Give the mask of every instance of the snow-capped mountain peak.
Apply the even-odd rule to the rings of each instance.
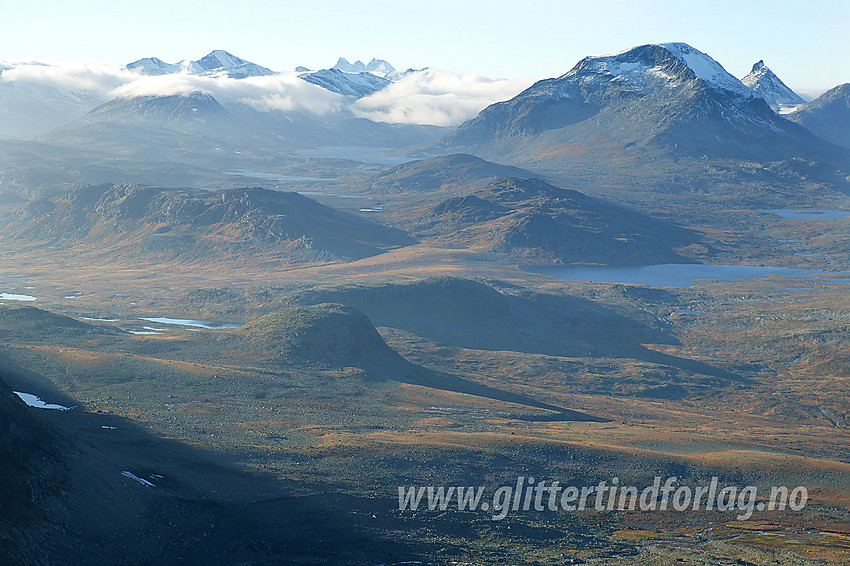
[[[696,80],[715,90],[721,91],[739,97],[754,98],[753,92],[708,55],[684,43],[667,43],[642,45],[611,55],[586,57],[559,79],[580,78],[584,81],[607,83],[609,81],[619,84],[634,92],[652,92],[657,87],[675,87],[687,82]],[[565,89],[557,89],[555,96],[567,96]]]
[[[207,75],[219,75],[223,74],[233,78],[243,78],[251,76],[265,76],[275,74],[271,70],[240,58],[224,50],[214,50],[199,60],[188,63],[187,68],[192,74]]]
[[[766,101],[773,109],[782,113],[790,107],[794,107],[805,102],[802,98],[781,81],[777,75],[760,60],[752,68],[751,72],[741,79],[742,83],[752,90],[755,94]]]
[[[145,75],[162,75],[176,73],[181,71],[181,66],[178,64],[173,64],[167,63],[156,57],[146,57],[133,62],[126,65],[125,68]]]
[[[244,65],[248,62],[223,50],[214,50],[199,60],[194,62],[199,70],[207,71],[215,69],[226,68],[234,68]]]
[[[388,61],[374,58],[366,65],[366,71],[385,77],[395,72],[395,69]]]
[[[126,65],[125,68],[146,75],[162,75],[180,73],[209,76],[222,76],[239,79],[249,77],[271,75],[275,73],[269,69],[240,58],[224,50],[214,50],[197,61],[181,61],[175,64],[167,63],[155,57],[143,58]]]

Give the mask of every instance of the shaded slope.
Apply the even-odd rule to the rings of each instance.
[[[850,149],[850,83],[846,83],[831,89],[787,116],[791,120],[805,127],[820,137],[828,141]]]
[[[5,372],[0,368],[0,456],[0,499],[3,503],[0,509],[0,558],[5,549],[18,547],[18,543],[9,537],[11,529],[34,519],[38,512],[35,502],[44,495],[57,493],[65,483],[65,468],[62,462],[63,447],[56,430],[25,405],[4,381]]]
[[[373,285],[350,285],[319,287],[296,293],[282,293],[282,298],[294,304],[308,305],[334,301],[363,310],[376,325],[404,330],[438,343],[473,349],[514,351],[568,357],[630,357],[724,380],[741,381],[737,374],[697,361],[663,354],[642,346],[649,343],[677,343],[676,339],[666,333],[656,320],[633,313],[631,318],[588,300],[576,297],[533,292],[517,289],[502,292],[478,282],[450,277],[441,277],[410,282]]]
[[[454,375],[434,371],[408,362],[387,345],[365,314],[359,309],[340,304],[321,303],[305,306],[282,308],[259,317],[233,333],[244,340],[247,347],[255,350],[286,366],[314,365],[329,368],[356,367],[366,370],[368,378],[394,381],[525,405],[554,412],[545,418],[553,420],[606,421],[605,419],[541,402],[531,397],[482,385]]]
[[[321,286],[281,297],[293,304],[310,305],[333,302],[349,305],[364,311],[376,325],[402,329],[437,342],[475,349],[498,350],[511,350],[558,355],[585,355],[623,349],[640,341],[664,340],[663,334],[656,329],[628,319],[592,302],[574,297],[522,292],[518,290],[516,294],[502,293],[482,283],[453,277],[441,277],[411,282],[363,285]]]

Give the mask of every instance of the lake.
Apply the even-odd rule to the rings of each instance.
[[[658,264],[654,265],[618,267],[610,266],[562,266],[552,267],[548,266],[536,268],[531,271],[563,279],[643,285],[666,287],[689,287],[702,280],[764,279],[772,276],[795,277],[814,277],[839,274],[846,275],[850,272],[830,272],[806,269],[779,267],[716,264]]]
[[[364,163],[383,165],[398,165],[417,159],[409,157],[388,155],[380,155],[376,152],[389,151],[393,148],[378,148],[354,146],[328,146],[312,149],[298,150],[294,153],[299,157],[308,158],[342,159]]]
[[[775,215],[785,219],[799,220],[816,219],[841,219],[850,217],[850,211],[815,209],[765,209],[757,211]]]
[[[36,301],[37,299],[36,297],[28,295],[4,293],[0,293],[0,300],[6,300],[27,302]]]
[[[230,329],[241,328],[241,324],[187,319],[178,319],[163,317],[149,318],[141,317],[140,320],[162,324],[176,325],[181,326],[194,327],[208,329]]]
[[[227,175],[240,176],[275,181],[335,181],[335,178],[322,178],[302,176],[284,175],[278,174],[244,170],[237,170],[224,172]]]

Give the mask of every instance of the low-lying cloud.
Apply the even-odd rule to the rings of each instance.
[[[342,96],[302,80],[292,71],[268,76],[234,79],[224,76],[203,76],[181,73],[156,76],[143,75],[117,65],[82,63],[51,65],[31,62],[21,63],[0,62],[0,103],[6,115],[20,117],[15,127],[26,129],[28,114],[41,116],[31,124],[41,130],[59,126],[78,117],[105,101],[119,97],[184,94],[200,91],[211,95],[225,105],[247,105],[261,111],[302,112],[315,115],[352,115],[380,122],[445,126],[456,125],[472,117],[489,104],[510,98],[528,86],[528,82],[508,79],[495,79],[473,75],[461,75],[430,69],[411,72],[377,93],[358,100]],[[36,131],[5,131],[0,127],[0,134],[25,135]]]
[[[530,85],[528,81],[488,78],[475,75],[458,75],[444,71],[427,69],[407,74],[398,81],[375,93],[357,101],[352,106],[352,110],[361,117],[383,122],[413,124],[427,124],[441,126],[453,126],[473,117],[485,107],[493,103],[511,98]]]
[[[211,95],[224,105],[244,104],[261,111],[299,111],[320,115],[342,111],[348,101],[342,96],[302,80],[295,73],[283,73],[267,76],[236,79],[225,77],[201,76],[181,73],[157,76],[135,76],[133,80],[115,89],[110,93],[115,97],[129,98],[139,96],[184,94],[200,91]]]

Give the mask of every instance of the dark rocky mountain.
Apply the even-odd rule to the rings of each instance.
[[[284,260],[326,260],[336,258],[356,258],[373,255],[387,249],[410,244],[413,240],[404,233],[328,207],[299,194],[256,188],[233,189],[216,191],[167,189],[134,185],[93,185],[79,188],[51,199],[37,199],[15,208],[5,219],[4,236],[37,245],[83,250],[108,250],[113,257],[151,256],[166,259],[209,261],[214,258],[263,256]]]
[[[469,151],[488,157],[509,157],[512,161],[581,160],[589,153],[626,153],[630,151],[651,150],[674,156],[702,156],[740,159],[779,160],[803,154],[835,153],[837,149],[773,112],[767,103],[707,55],[685,44],[674,43],[640,46],[615,55],[585,58],[564,76],[540,81],[510,100],[487,107],[475,118],[463,124],[445,140],[445,146],[453,150]]]
[[[422,234],[439,234],[443,240],[453,245],[481,248],[508,253],[521,257],[528,261],[568,263],[642,264],[684,261],[674,250],[698,242],[699,238],[694,232],[672,224],[576,191],[558,188],[540,179],[506,178],[490,184],[468,195],[451,197],[421,213],[416,232]]]
[[[750,73],[741,79],[741,82],[753,90],[756,95],[763,99],[776,111],[786,106],[802,104],[806,101],[786,85],[779,78],[775,73],[765,65],[763,60],[759,60],[753,67]]]
[[[401,193],[410,191],[421,193],[444,191],[454,191],[473,184],[478,185],[506,177],[521,177],[532,178],[538,175],[521,168],[493,163],[469,154],[451,154],[406,163],[390,168],[371,179],[368,186],[370,191]]]
[[[850,148],[850,83],[846,83],[831,89],[787,116],[791,120],[805,127],[820,137],[835,144]]]

